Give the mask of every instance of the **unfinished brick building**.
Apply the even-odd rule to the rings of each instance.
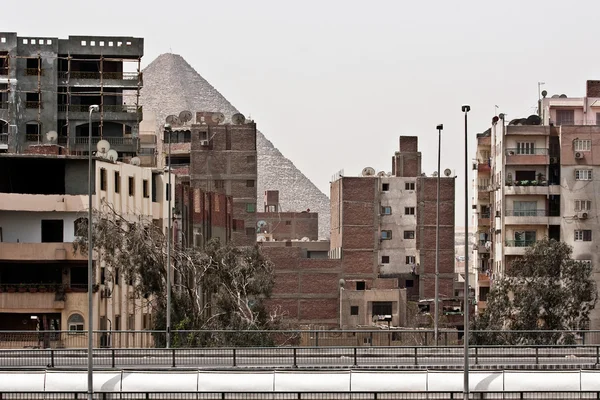
[[[270,190],[265,192],[264,197],[264,211],[256,213],[257,225],[257,240],[262,241],[300,240],[309,241],[315,241],[319,239],[318,234],[319,230],[318,217],[318,213],[309,211],[310,209],[299,211],[282,211],[279,202],[279,191],[275,190]]]

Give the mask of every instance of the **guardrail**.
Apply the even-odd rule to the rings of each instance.
[[[302,369],[329,368],[359,368],[438,369],[461,368],[464,364],[464,348],[459,346],[435,347],[411,346],[395,347],[330,347],[326,348],[306,347],[205,348],[139,349],[93,349],[94,368],[219,368],[223,369],[240,368],[298,368]],[[471,346],[470,351],[470,364],[473,369],[515,368],[526,369],[546,368],[573,369],[600,369],[600,346],[523,346],[517,347],[495,346]],[[50,368],[85,367],[87,363],[87,350],[61,349],[23,349],[19,350],[0,350],[0,368]]]
[[[548,216],[549,212],[548,211],[544,209],[528,210],[511,210],[507,209],[505,212],[505,216],[522,217],[541,216],[543,217]]]
[[[507,148],[506,150],[506,154],[507,156],[532,155],[548,155],[549,151],[549,149],[545,148]]]

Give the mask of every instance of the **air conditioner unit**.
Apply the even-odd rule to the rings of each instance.
[[[550,157],[550,164],[558,164],[558,157]]]
[[[201,140],[200,143],[201,146],[209,146],[209,141],[207,140]]]
[[[586,212],[578,212],[577,214],[577,218],[583,220],[588,218],[588,213]]]
[[[583,159],[584,157],[584,156],[583,152],[575,152],[574,155],[575,159]]]

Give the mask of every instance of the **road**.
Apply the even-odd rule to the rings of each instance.
[[[248,348],[226,349],[203,348],[189,349],[94,349],[94,365],[99,368],[193,368],[208,369],[263,368],[267,369],[280,368],[423,368],[436,369],[459,368],[463,366],[463,347],[360,347],[354,348],[345,347],[341,348]],[[599,368],[600,350],[597,346],[584,346],[582,347],[510,347],[480,347],[471,349],[471,364],[473,369],[554,367],[561,368]],[[33,350],[0,350],[0,368],[74,368],[87,366],[87,352],[81,349]]]

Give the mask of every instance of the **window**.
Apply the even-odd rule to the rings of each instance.
[[[392,302],[373,302],[372,305],[372,314],[375,315],[391,315],[392,313]]]
[[[292,225],[292,221],[290,220],[286,220],[285,223],[286,226],[290,226]]]
[[[590,230],[575,230],[574,235],[574,240],[577,241],[592,241],[592,231]]]
[[[215,189],[223,189],[224,187],[224,180],[216,180],[215,179],[214,184]]]
[[[171,186],[168,182],[166,185],[165,192],[166,199],[168,202],[171,198]]]
[[[350,315],[356,315],[356,317],[359,313],[359,307],[357,306],[351,306],[350,309]]]
[[[575,200],[574,203],[574,210],[577,211],[590,211],[591,209],[591,200]]]
[[[389,191],[389,183],[382,183],[382,191]]]
[[[246,203],[246,211],[249,213],[254,213],[255,211],[255,204],[253,203]]]
[[[514,246],[517,247],[527,247],[533,245],[536,240],[536,231],[518,231],[514,232]]]
[[[120,191],[120,173],[117,171],[115,171],[114,174],[114,189],[115,193],[119,193]]]
[[[256,162],[256,156],[250,155],[251,156],[247,156],[246,159],[247,163],[252,163]]]
[[[557,125],[574,125],[574,110],[556,110],[556,121]]]
[[[134,177],[128,177],[128,190],[129,196],[134,196],[135,194],[135,182]]]
[[[404,239],[414,239],[415,237],[415,231],[404,231]]]
[[[134,330],[135,328],[135,318],[134,314],[129,314],[128,319],[128,329],[130,330]]]
[[[390,260],[390,257],[388,256],[382,256],[381,259],[381,263],[384,264],[389,264]]]
[[[144,313],[143,316],[143,329],[145,330],[149,330],[151,326],[151,314],[149,313]]]
[[[105,267],[101,267],[101,275],[100,282],[101,284],[105,284],[106,282],[106,269]]]
[[[106,191],[107,183],[107,173],[106,169],[102,168],[100,170],[100,190],[105,191]]]
[[[517,154],[526,155],[530,155],[535,154],[535,143],[531,142],[521,142],[517,143]]]
[[[120,281],[120,273],[118,268],[115,268],[114,271],[113,281],[114,285],[119,285]]]
[[[416,259],[415,256],[406,256],[405,259],[407,265],[414,265],[416,263]]]
[[[382,206],[381,209],[381,215],[391,215],[391,207],[389,206]]]
[[[590,169],[586,169],[584,170],[575,170],[575,179],[578,180],[592,180],[592,170]]]
[[[405,215],[415,215],[415,207],[405,207]]]
[[[247,236],[251,236],[255,234],[255,229],[250,227],[251,228],[245,228],[245,231]]]
[[[253,180],[247,180],[246,183],[246,187],[255,187],[255,181]]]
[[[365,281],[356,281],[356,290],[366,290],[366,285]]]
[[[574,150],[577,151],[590,151],[591,149],[591,140],[589,139],[578,139],[574,141]]]
[[[381,231],[381,239],[384,240],[390,240],[392,237],[392,231],[390,230],[385,230]]]
[[[415,190],[415,183],[413,182],[406,182],[405,185],[405,190]]]
[[[117,314],[116,316],[115,314],[115,325],[114,330],[119,331],[121,330],[121,316]]]
[[[84,329],[84,320],[82,315],[75,313],[77,314],[72,314],[68,319],[68,323],[67,323],[69,332],[70,331],[83,331]]]
[[[83,217],[79,217],[81,218],[77,218],[74,222],[74,232],[75,236],[85,236],[87,233],[87,218]]]
[[[600,113],[596,113],[596,125],[600,125]]]
[[[406,280],[405,286],[407,287],[405,288],[410,288],[414,287],[414,280]]]
[[[63,243],[63,220],[41,220],[41,243]]]
[[[143,197],[145,198],[149,198],[149,189],[148,180],[144,179],[143,182]]]
[[[537,201],[514,201],[513,204],[514,209],[513,212],[513,216],[537,216]]]

